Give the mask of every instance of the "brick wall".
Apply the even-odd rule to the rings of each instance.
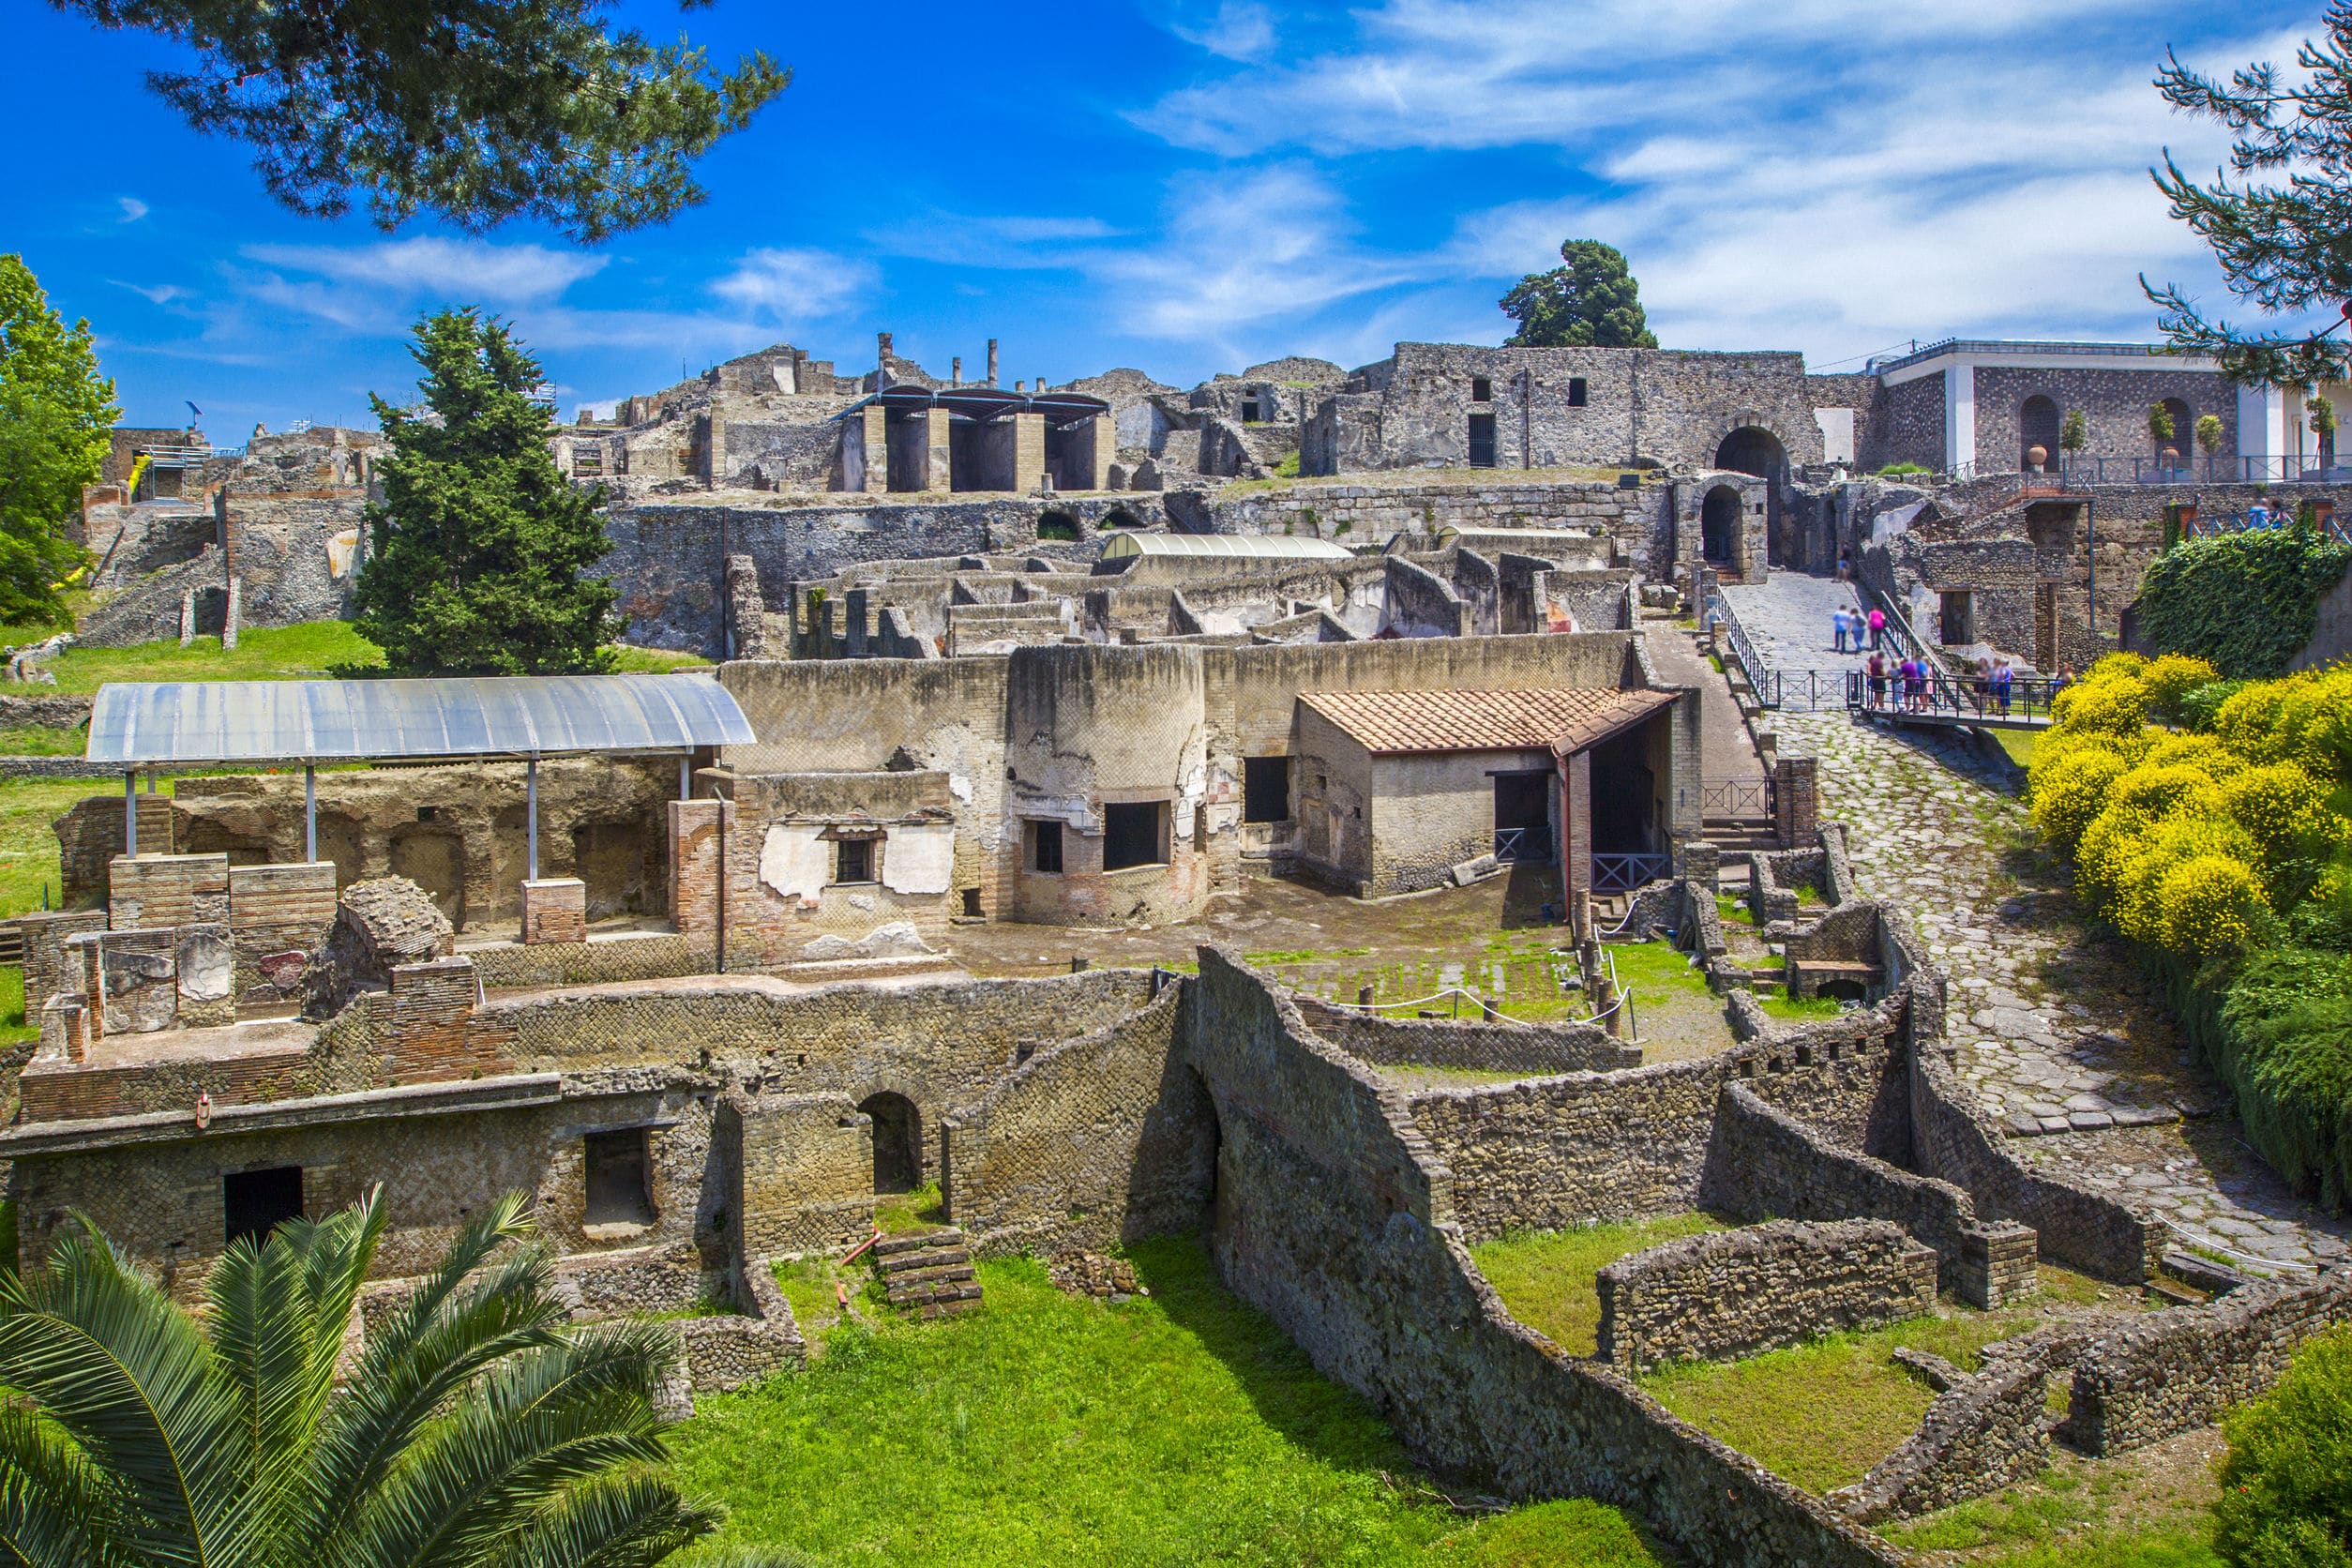
[[[173,927],[188,923],[223,921],[229,917],[229,864],[224,854],[175,854],[147,852],[143,833],[143,852],[137,857],[116,855],[109,865],[111,926],[117,929]]]

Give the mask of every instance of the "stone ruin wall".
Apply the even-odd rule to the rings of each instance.
[[[1797,1344],[1822,1334],[1875,1327],[1932,1312],[1937,1300],[1937,1256],[1892,1222],[1861,1219],[1820,1224],[1779,1220],[1728,1231],[1682,1238],[1619,1259],[1598,1271],[1600,1307],[1597,1359],[1629,1372],[1670,1361],[1732,1359]]]

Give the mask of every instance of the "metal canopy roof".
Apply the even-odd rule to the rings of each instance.
[[[1274,535],[1122,533],[1111,537],[1103,550],[1101,560],[1109,561],[1140,556],[1174,556],[1299,559],[1307,560],[1351,560],[1354,553],[1332,541],[1303,535]]]
[[[88,760],[131,767],[153,764],[276,763],[436,758],[523,758],[604,752],[668,752],[756,740],[733,697],[713,678],[681,674],[590,675],[279,682],[108,684],[97,695],[89,726]]]
[[[1070,392],[1026,393],[984,386],[966,386],[932,389],[917,384],[901,384],[865,397],[833,418],[841,420],[873,403],[899,412],[944,408],[953,415],[982,423],[1006,415],[1032,413],[1063,424],[1109,414],[1110,406],[1105,400]]]

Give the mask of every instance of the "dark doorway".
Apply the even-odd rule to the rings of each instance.
[[[1736,543],[1741,521],[1743,504],[1740,491],[1727,485],[1719,485],[1709,491],[1702,502],[1702,558],[1711,565],[1733,565],[1737,559]]]
[[[1469,416],[1468,445],[1468,462],[1470,467],[1492,467],[1496,465],[1496,418],[1492,414],[1473,414]]]
[[[1104,867],[1105,871],[1166,863],[1166,831],[1168,806],[1166,802],[1112,803],[1105,806]]]
[[[2172,430],[2171,436],[2154,439],[2155,456],[2170,466],[2184,462],[2193,446],[2194,420],[2190,406],[2178,398],[2166,398],[2161,404],[2169,415]]]
[[[222,1187],[226,1243],[232,1244],[248,1237],[260,1245],[279,1223],[303,1215],[303,1170],[298,1165],[224,1174]]]
[[[911,1100],[897,1093],[883,1091],[860,1103],[857,1109],[871,1119],[874,1166],[873,1189],[877,1193],[910,1193],[920,1185],[923,1168],[919,1112]]]
[[[1965,646],[1975,643],[1972,592],[1965,591],[1945,591],[1939,595],[1939,641],[1945,646]]]
[[[1651,852],[1658,843],[1655,821],[1657,810],[1655,776],[1650,764],[1649,723],[1623,731],[1591,748],[1591,842],[1594,853],[1629,854]]]
[[[1058,512],[1047,512],[1040,517],[1035,536],[1042,541],[1061,541],[1075,542],[1081,536],[1077,520],[1068,514]]]
[[[1063,871],[1063,825],[1060,822],[1033,820],[1024,824],[1028,853],[1026,857],[1028,868],[1033,871],[1057,874]]]
[[[2021,406],[2019,419],[2021,469],[2030,471],[2037,466],[2031,455],[2035,447],[2043,448],[2042,465],[2059,463],[2061,423],[2058,409],[2051,398],[2038,395],[2026,399]]]
[[[649,1186],[648,1134],[641,1126],[586,1134],[583,1139],[584,1193],[583,1224],[652,1224],[654,1217]]]
[[[1101,526],[1108,529],[1126,529],[1142,527],[1139,520],[1132,513],[1123,508],[1114,508],[1104,517]]]
[[[1550,830],[1550,799],[1553,776],[1549,771],[1497,774],[1493,779],[1495,821],[1495,853],[1498,860],[1531,864],[1547,863],[1551,857]]]
[[[1750,426],[1735,430],[1720,444],[1715,460],[1715,468],[1773,479],[1785,474],[1788,465],[1785,446],[1775,435],[1760,428]]]
[[[1244,822],[1253,823],[1284,822],[1289,819],[1289,759],[1286,757],[1244,758]]]

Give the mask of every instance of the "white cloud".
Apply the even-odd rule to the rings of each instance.
[[[243,257],[264,265],[312,275],[326,281],[308,292],[313,299],[329,290],[357,294],[378,303],[388,294],[404,302],[422,296],[456,302],[515,306],[553,299],[577,282],[603,271],[610,258],[527,244],[501,245],[479,241],[423,236],[356,247],[300,246],[254,246],[242,249]],[[324,312],[329,320],[344,320],[361,314],[357,307],[346,305]]]
[[[135,222],[147,216],[151,209],[147,204],[134,196],[124,195],[117,198],[117,204],[121,215],[120,221],[127,223]]]
[[[711,292],[749,316],[790,324],[805,323],[837,315],[872,289],[876,275],[870,264],[821,250],[762,248],[746,253],[731,272],[711,285]]]
[[[1212,16],[1200,23],[1188,23],[1181,18],[1171,21],[1168,28],[1174,35],[1214,54],[1237,61],[1254,60],[1270,53],[1277,40],[1272,14],[1265,6],[1247,0],[1222,0]]]
[[[158,306],[164,306],[188,296],[188,291],[174,285],[141,285],[118,279],[109,280],[143,297]]]

